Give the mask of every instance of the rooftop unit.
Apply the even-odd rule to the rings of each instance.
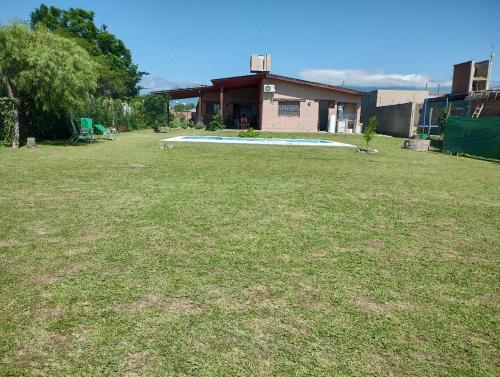
[[[271,68],[271,56],[270,54],[266,54],[262,55],[253,54],[251,55],[250,64],[250,72],[255,73],[270,72]]]

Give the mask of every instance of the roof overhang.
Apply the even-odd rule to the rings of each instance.
[[[263,78],[266,78],[283,81],[301,85],[315,87],[358,96],[364,96],[366,92],[356,90],[332,85],[314,82],[277,75],[266,73],[220,78],[211,80],[212,85],[193,87],[189,88],[173,89],[152,92],[156,94],[165,93],[169,95],[170,99],[179,99],[199,97],[205,93],[220,91],[222,87],[226,90],[254,87],[259,86]]]
[[[239,76],[214,79],[212,80],[212,85],[166,90],[152,92],[156,94],[165,93],[169,95],[170,99],[181,99],[199,97],[205,93],[212,92],[218,92],[222,87],[226,90],[254,87],[259,86],[264,75],[265,74],[252,74],[254,75]]]

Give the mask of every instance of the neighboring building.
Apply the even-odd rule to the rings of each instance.
[[[180,119],[189,121],[193,120],[195,113],[194,111],[189,110],[183,111],[179,111],[171,110],[170,112],[173,116],[176,119]]]
[[[362,100],[362,107],[361,120],[364,125],[371,116],[376,116],[378,121],[377,132],[383,134],[400,137],[408,137],[415,133],[419,124],[421,111],[424,100],[430,96],[429,91],[409,90],[375,90],[365,95]]]
[[[347,132],[360,132],[361,98],[366,93],[356,90],[277,75],[269,73],[271,59],[269,55],[265,55],[258,61],[252,57],[251,69],[255,74],[241,76],[213,79],[211,85],[188,88],[167,90],[161,92],[169,94],[170,99],[199,98],[196,116],[198,122],[208,123],[216,112],[221,112],[227,128],[239,128],[242,123],[242,118],[248,119],[251,128],[269,131],[310,132],[327,131],[329,126],[334,126],[338,125]]]
[[[452,87],[451,94],[459,94],[473,92],[483,90],[489,90],[489,83],[491,62],[488,59],[477,63],[473,60],[467,62],[456,64],[454,65]]]
[[[361,120],[365,124],[370,116],[376,115],[378,122],[377,133],[401,137],[408,137],[416,133],[418,129],[428,133],[430,126],[432,133],[439,133],[440,129],[437,123],[441,109],[445,107],[450,115],[469,117],[500,116],[500,90],[489,90],[491,63],[491,59],[476,63],[474,60],[454,65],[452,88],[452,93],[443,95],[430,94],[426,91],[402,90],[377,90],[369,93],[363,98]]]
[[[429,126],[436,128],[438,116],[441,109],[445,108],[449,115],[478,118],[481,117],[493,117],[500,116],[500,90],[496,89],[490,90],[490,82],[491,66],[493,58],[493,53],[491,59],[476,63],[474,60],[454,65],[452,88],[452,93],[444,95],[439,97],[426,99],[422,111],[422,122],[420,123],[425,131]]]

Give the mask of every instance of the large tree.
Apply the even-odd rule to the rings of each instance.
[[[31,14],[31,27],[41,24],[45,25],[48,29],[64,36],[75,38],[81,46],[87,50],[99,64],[98,86],[96,90],[96,95],[111,95],[115,97],[131,97],[138,94],[140,88],[138,84],[145,72],[140,72],[136,64],[133,64],[130,50],[126,48],[125,44],[113,34],[108,31],[105,25],[98,28],[94,22],[94,12],[78,8],[71,8],[67,10],[63,10],[56,7],[43,4]]]
[[[0,26],[0,78],[3,85],[3,90],[16,105],[14,109],[14,118],[15,122],[12,146],[15,148],[19,146],[19,138],[20,122],[19,109],[35,109],[45,112],[59,113],[78,108],[86,98],[96,87],[97,77],[96,71],[97,65],[89,56],[87,52],[73,41],[51,32],[43,26],[38,26],[33,30],[21,24],[16,23],[8,26]]]

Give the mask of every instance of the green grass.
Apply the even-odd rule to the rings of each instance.
[[[0,375],[198,375],[202,376],[269,375],[499,375],[500,165],[486,161],[399,149],[403,140],[377,136],[372,144],[380,153],[370,156],[350,149],[177,143],[173,149],[159,149],[160,138],[204,131],[179,131],[158,135],[148,130],[122,135],[119,141],[73,146],[42,144],[35,150],[0,150]],[[358,136],[335,136],[334,140],[363,144]]]

